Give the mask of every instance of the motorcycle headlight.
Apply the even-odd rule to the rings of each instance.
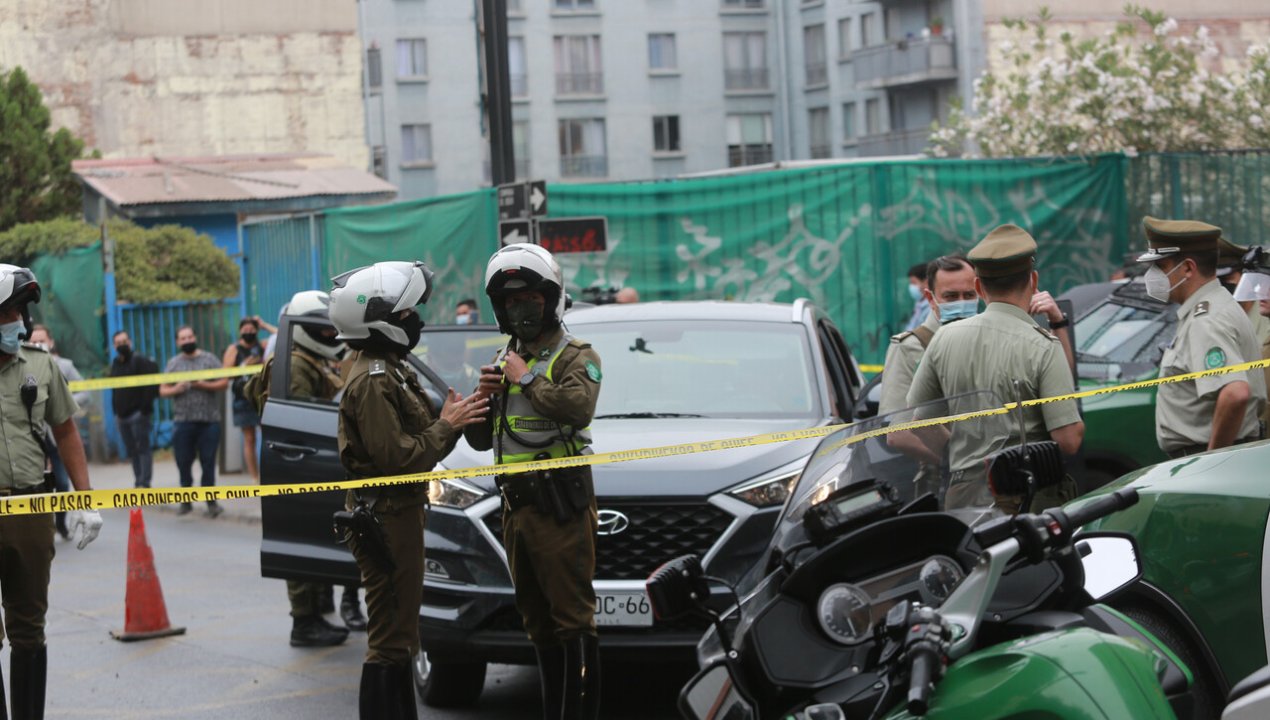
[[[765,478],[750,482],[730,490],[729,494],[755,507],[764,508],[782,505],[787,500],[799,477],[799,473],[795,472],[772,478]]]
[[[429,502],[434,505],[459,509],[463,509],[472,505],[485,497],[488,494],[462,481],[450,479],[452,480],[434,480],[429,482]]]
[[[801,519],[806,510],[812,506],[821,503],[840,486],[841,478],[847,466],[843,463],[837,463],[823,473],[807,488],[800,488],[800,496],[787,513],[790,520],[795,522]]]

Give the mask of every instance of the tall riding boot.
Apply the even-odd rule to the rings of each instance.
[[[600,670],[598,654],[598,639],[591,635],[583,635],[563,642],[565,655],[564,668],[565,673],[562,717],[566,720],[597,720],[600,700]]]
[[[557,644],[550,646],[535,646],[539,670],[544,720],[560,720],[562,712],[564,685],[564,645]]]
[[[334,590],[332,585],[324,584],[319,594],[318,603],[319,604],[318,611],[323,615],[335,612],[334,599]]]
[[[20,648],[14,647],[11,651],[11,670],[10,674],[11,694],[11,706],[14,720],[43,720],[44,714],[47,671],[47,647],[29,648]]]
[[[345,626],[352,631],[363,632],[367,630],[367,621],[361,610],[360,602],[358,596],[358,590],[356,586],[345,586],[341,597],[340,614]]]
[[[374,663],[364,663],[359,696],[359,720],[417,720],[417,707],[415,702],[409,665],[389,665]]]

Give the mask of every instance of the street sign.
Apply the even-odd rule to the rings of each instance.
[[[498,207],[500,220],[509,220],[526,217],[527,212],[526,183],[513,183],[499,186],[497,190]]]
[[[607,218],[600,216],[545,219],[538,222],[538,243],[552,253],[587,252],[601,252],[607,250]]]
[[[498,233],[501,247],[516,243],[525,243],[532,242],[532,236],[531,221],[527,219],[515,219],[513,220],[503,220],[498,223]]]
[[[546,182],[543,180],[538,180],[527,183],[530,214],[535,217],[540,217],[547,214],[547,197]]]

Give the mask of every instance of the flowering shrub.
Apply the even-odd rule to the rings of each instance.
[[[1101,37],[1078,39],[1065,32],[1055,39],[1046,31],[1051,16],[1044,8],[1035,22],[1008,20],[1004,24],[1028,40],[1003,43],[999,49],[1006,70],[997,74],[987,72],[975,81],[974,115],[955,105],[945,126],[934,125],[930,152],[939,157],[958,154],[968,147],[987,157],[1087,154],[1113,152],[1181,151],[1269,145],[1270,133],[1262,111],[1270,99],[1270,43],[1250,47],[1248,68],[1231,74],[1213,73],[1205,67],[1219,52],[1204,26],[1190,36],[1178,34],[1176,20],[1134,5],[1126,6],[1127,20]],[[1143,23],[1152,31],[1144,37],[1138,35]]]

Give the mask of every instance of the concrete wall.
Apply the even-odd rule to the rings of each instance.
[[[195,155],[303,151],[327,152],[356,167],[367,167],[361,87],[361,45],[357,33],[356,3],[344,0],[9,0],[0,4],[0,70],[21,65],[41,88],[55,125],[68,127],[106,157]]]

